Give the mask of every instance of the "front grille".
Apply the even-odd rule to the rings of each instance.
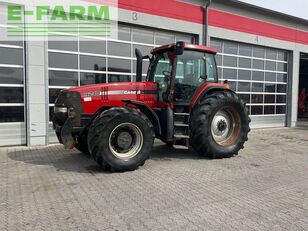
[[[83,108],[82,107],[80,94],[77,92],[65,91],[64,89],[59,95],[55,103],[55,107],[66,107],[69,109],[73,109],[76,114],[76,116],[74,120],[74,126],[80,126],[80,116],[83,112]],[[57,116],[57,112],[55,115],[58,119],[62,119],[63,120],[63,116]],[[65,121],[61,121],[64,122],[66,122]]]

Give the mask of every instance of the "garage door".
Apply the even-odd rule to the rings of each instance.
[[[25,91],[24,46],[24,42],[4,41],[4,36],[0,41],[0,132],[0,146],[21,145],[26,144],[26,129],[25,106]],[[0,4],[0,34],[2,35],[6,34],[7,28],[6,22],[7,20],[7,5]]]
[[[185,41],[189,43],[195,43],[197,38],[193,35],[164,31],[160,31],[126,25],[119,25],[118,40],[100,40],[94,39],[90,41],[72,41],[68,42],[50,41],[48,45],[49,57],[49,95],[50,121],[52,117],[54,104],[56,97],[61,90],[60,89],[98,83],[129,81],[134,81],[136,73],[136,60],[134,51],[136,47],[145,55],[150,53],[151,49],[157,46],[170,43],[176,41]],[[49,133],[49,143],[57,142],[57,140],[50,122]],[[147,69],[149,64],[146,60],[143,66],[143,76],[146,76]]]
[[[252,121],[252,127],[261,127],[286,126],[287,95],[288,75],[288,52],[281,50],[265,47],[251,45],[211,38],[211,46],[216,48],[218,52],[217,59],[217,63],[219,71],[220,80],[228,80],[233,90],[237,92],[248,105]]]
[[[24,47],[23,42],[8,42],[0,41],[0,132],[0,146],[19,145],[26,144],[25,102],[25,93],[24,86],[25,82],[24,61]],[[4,25],[0,25],[0,34],[6,29]]]

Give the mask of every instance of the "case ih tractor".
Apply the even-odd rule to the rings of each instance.
[[[217,70],[215,59],[216,50],[203,46],[186,44],[182,41],[177,43],[163,46],[153,49],[150,56],[143,56],[136,48],[137,66],[136,82],[112,83],[97,84],[64,90],[60,94],[55,104],[54,127],[59,140],[68,149],[76,148],[82,152],[90,154],[101,167],[113,171],[127,171],[134,170],[143,164],[149,158],[155,137],[176,148],[186,148],[190,146],[201,155],[212,158],[227,158],[238,154],[248,139],[250,119],[244,102],[229,88],[228,83],[218,83]],[[142,64],[144,59],[148,59],[150,63],[145,82],[142,79]]]

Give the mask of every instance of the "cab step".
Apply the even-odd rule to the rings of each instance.
[[[175,133],[174,138],[173,148],[178,149],[185,150],[189,149],[189,136],[184,134],[176,134]]]
[[[179,123],[175,123],[174,126],[177,127],[189,127],[189,125],[187,124]]]
[[[174,149],[183,150],[188,150],[189,148],[189,147],[184,145],[180,145],[174,144],[173,147]]]
[[[174,113],[174,115],[179,116],[189,116],[191,114],[187,113]]]
[[[188,113],[179,113],[175,112],[174,115],[174,139],[173,148],[177,149],[186,150],[188,149],[189,145],[189,120],[190,114]]]
[[[191,138],[187,135],[181,134],[176,134],[175,133],[174,138],[179,139],[188,139]]]

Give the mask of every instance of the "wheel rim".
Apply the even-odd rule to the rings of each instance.
[[[136,156],[140,151],[143,145],[143,135],[141,131],[135,124],[129,123],[123,123],[114,128],[109,137],[109,148],[112,154],[119,159],[127,161]]]
[[[218,111],[217,111],[212,120],[211,127],[211,133],[213,138],[216,143],[222,146],[229,146],[234,144],[238,138],[239,137],[241,128],[240,119],[239,113],[232,108],[225,108]]]

